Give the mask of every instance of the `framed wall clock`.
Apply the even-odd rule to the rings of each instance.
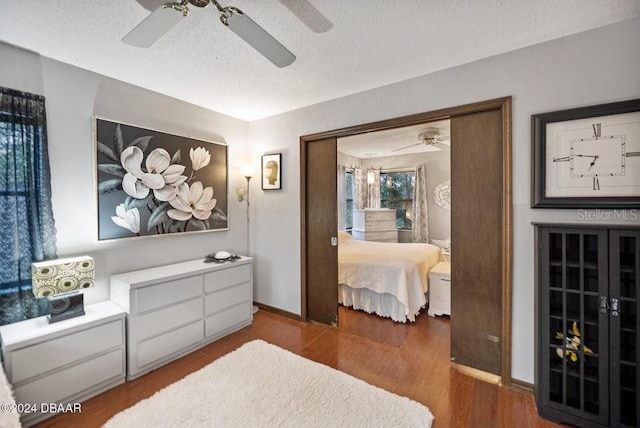
[[[640,99],[532,115],[532,194],[531,207],[536,208],[640,208]]]

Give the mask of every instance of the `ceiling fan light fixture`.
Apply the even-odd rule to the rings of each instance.
[[[290,65],[296,60],[296,56],[294,55],[273,37],[239,9],[234,7],[218,8],[221,22],[276,66],[282,68]]]
[[[150,47],[157,40],[165,34],[183,18],[189,14],[189,10],[185,2],[180,3],[167,3],[162,5],[141,22],[126,35],[122,39],[123,42],[132,46],[144,48]]]
[[[178,2],[172,2],[164,4],[148,16],[126,35],[122,38],[123,42],[133,46],[145,48],[150,46],[167,32],[183,18],[189,14],[189,4],[196,7],[205,8],[210,4],[214,5],[220,14],[220,21],[275,65],[280,68],[288,66],[296,60],[295,56],[272,36],[239,9],[234,7],[222,7],[217,0],[182,0]]]

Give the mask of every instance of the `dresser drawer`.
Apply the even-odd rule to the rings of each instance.
[[[248,324],[251,320],[252,308],[252,302],[247,301],[239,305],[227,309],[205,319],[205,336],[209,337],[219,333],[231,327],[244,321]]]
[[[178,302],[202,295],[202,275],[197,276],[193,276],[180,279],[142,288],[135,290],[137,302],[137,308],[132,308],[132,311],[139,313],[174,304]]]
[[[433,287],[430,291],[430,302],[446,302],[450,301],[450,294],[448,289],[434,288]]]
[[[141,315],[137,319],[138,327],[137,331],[138,337],[138,341],[172,330],[176,326],[185,325],[198,320],[202,318],[202,301],[199,297],[191,300]]]
[[[137,367],[141,368],[174,353],[198,344],[203,338],[203,329],[202,320],[199,321],[145,341],[138,344],[138,352]]]
[[[398,234],[397,230],[375,231],[372,232],[368,231],[352,230],[352,233],[355,239],[371,241],[386,242],[397,242],[397,238]]]
[[[353,228],[363,230],[384,229],[395,228],[396,212],[394,209],[367,209],[365,210],[354,210],[353,215]]]
[[[387,209],[383,210],[365,210],[365,220],[368,222],[383,221],[387,221],[391,220],[395,221],[396,211],[391,209]]]
[[[248,282],[232,287],[210,294],[205,297],[205,315],[209,315],[229,307],[245,301],[249,301],[251,295],[250,292],[250,283]]]
[[[379,230],[390,229],[395,228],[396,216],[395,210],[390,210],[388,211],[382,211],[366,212],[365,217],[366,224],[365,227],[366,231],[373,230]]]
[[[218,271],[208,273],[204,275],[205,292],[208,293],[235,285],[250,281],[251,277],[251,265],[241,265],[243,266],[232,267]]]
[[[110,349],[120,346],[124,343],[124,329],[123,320],[118,320],[60,337],[13,351],[11,355],[12,360],[10,378],[11,383],[16,384],[28,378],[53,371],[59,367],[64,366]]]
[[[124,379],[125,372],[124,357],[124,349],[121,348],[52,374],[18,387],[14,388],[17,402],[26,403],[49,403],[63,401],[81,392],[118,377]]]

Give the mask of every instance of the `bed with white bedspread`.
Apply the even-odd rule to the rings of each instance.
[[[428,289],[428,273],[442,258],[439,247],[429,244],[399,243],[384,243],[355,240],[347,232],[339,231],[338,266],[338,303],[360,310],[386,317],[398,322],[415,321],[415,317],[427,302],[425,293]]]

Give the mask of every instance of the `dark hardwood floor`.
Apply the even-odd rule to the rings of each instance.
[[[375,316],[341,307],[339,312],[340,328],[314,323],[303,323],[261,310],[256,314],[252,325],[133,381],[125,383],[83,403],[81,414],[61,414],[40,423],[36,427],[99,427],[113,415],[147,397],[164,387],[203,367],[223,355],[254,339],[261,339],[308,358],[330,366],[392,392],[409,397],[426,405],[435,416],[434,427],[558,427],[558,425],[542,420],[537,416],[534,400],[532,396],[478,380],[454,368],[449,362],[450,330],[448,318],[433,318],[421,313],[414,324],[401,324]]]

